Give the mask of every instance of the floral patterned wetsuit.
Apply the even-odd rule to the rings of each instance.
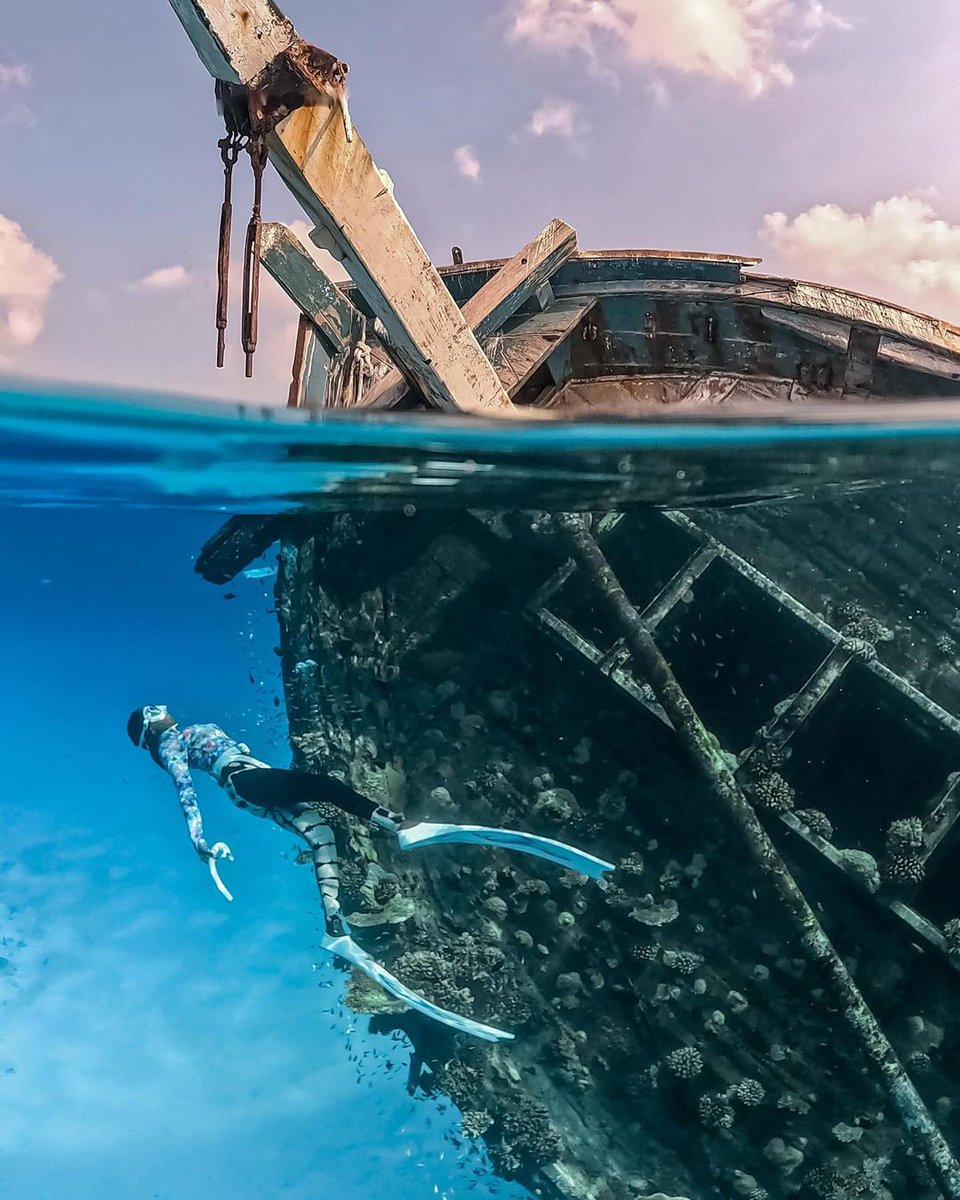
[[[249,749],[212,723],[165,729],[156,740],[156,758],[173,779],[193,844],[202,858],[212,855],[203,838],[203,824],[190,769],[202,770],[213,777],[238,807],[275,821],[278,825],[302,838],[309,846],[329,930],[331,921],[339,916],[339,868],[334,834],[320,810],[327,803],[396,834],[402,816],[388,812],[332,776],[274,768],[250,756]]]
[[[175,726],[163,732],[158,740],[158,757],[174,782],[192,841],[196,845],[203,840],[203,824],[190,769],[200,770],[213,776],[215,765],[225,766],[228,760],[247,759],[252,765],[256,760],[249,759],[249,749],[235,740],[214,724],[196,724],[181,729]],[[264,811],[256,815],[267,815]]]

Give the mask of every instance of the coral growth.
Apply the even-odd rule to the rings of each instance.
[[[923,861],[917,854],[891,854],[881,863],[881,873],[886,881],[897,886],[913,886],[923,882],[925,875],[925,867]]]
[[[734,1124],[735,1116],[734,1110],[727,1099],[721,1095],[706,1094],[700,1097],[698,1104],[698,1114],[701,1122],[706,1128],[722,1130],[731,1128]]]
[[[834,832],[832,824],[827,816],[818,809],[797,809],[794,815],[813,833],[827,840],[831,840]]]
[[[886,850],[889,855],[916,855],[924,846],[923,822],[917,817],[910,817],[893,821],[887,830],[886,839]]]
[[[682,1080],[689,1080],[700,1074],[703,1069],[703,1058],[698,1048],[686,1046],[675,1050],[667,1054],[664,1059],[664,1064],[673,1075]]]
[[[756,807],[771,812],[781,812],[793,810],[795,797],[793,789],[783,776],[772,770],[755,776],[752,782],[752,791]]]
[[[729,1089],[727,1094],[728,1098],[733,1099],[747,1107],[755,1107],[762,1103],[766,1094],[764,1087],[755,1079],[749,1078],[741,1081]]]

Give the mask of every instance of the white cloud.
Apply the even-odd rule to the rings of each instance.
[[[791,219],[782,211],[765,215],[761,235],[785,264],[807,278],[830,282],[912,307],[960,323],[960,227],[938,217],[932,204],[916,195],[904,195],[878,201],[865,213],[849,212],[836,204],[819,204]]]
[[[526,128],[529,133],[538,138],[550,135],[566,138],[573,138],[578,130],[578,107],[574,102],[548,99],[543,102],[531,116]]]
[[[13,98],[12,94],[22,92],[30,87],[32,80],[32,70],[26,63],[0,64],[0,126],[35,124],[36,116],[29,106],[21,100]]]
[[[459,172],[463,177],[475,182],[479,182],[481,167],[472,145],[464,145],[457,148],[454,152],[454,162]]]
[[[307,220],[298,219],[290,222],[288,228],[298,239],[320,268],[335,282],[343,282],[349,280],[349,275],[343,266],[329,251],[319,248],[310,238],[314,228]]]
[[[794,73],[784,60],[787,54],[805,49],[824,29],[849,27],[819,0],[511,0],[510,39],[542,50],[573,51],[590,59],[595,67],[619,56],[633,63],[698,74],[738,86],[750,96],[759,96],[773,83],[790,86]]]
[[[163,291],[175,290],[184,286],[190,281],[190,274],[184,266],[179,264],[155,270],[139,280],[137,286],[150,290]]]
[[[25,88],[29,86],[32,80],[32,70],[27,64],[6,65],[0,64],[0,88]]]
[[[61,272],[52,258],[35,247],[28,239],[21,226],[11,219],[0,214],[0,350],[27,346],[35,341],[43,328],[45,312],[50,293],[54,285],[61,277]]]
[[[651,100],[656,107],[663,108],[669,107],[671,101],[671,97],[668,87],[662,79],[658,78],[654,78],[647,84],[645,89]]]

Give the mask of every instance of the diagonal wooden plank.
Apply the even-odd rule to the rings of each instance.
[[[263,225],[261,249],[261,259],[273,277],[302,312],[317,326],[331,354],[339,353],[348,347],[361,325],[361,314],[327,275],[291,231],[281,224],[272,223]]]
[[[495,273],[464,306],[463,313],[478,337],[483,337],[498,329],[549,282],[550,276],[573,255],[577,245],[575,231],[563,221],[554,219]],[[365,398],[362,406],[374,408],[392,408],[402,400],[408,391],[408,386],[399,370],[387,375]]]
[[[496,335],[487,346],[504,386],[510,395],[514,396],[559,347],[596,305],[596,298],[578,298],[557,301],[552,308],[534,315],[510,332]]]
[[[511,406],[493,368],[396,201],[390,180],[379,170],[358,134],[349,141],[336,99],[315,90],[304,66],[303,48],[294,29],[272,0],[169,0],[207,68],[216,77],[253,85],[267,66],[280,65],[310,101],[287,116],[266,139],[270,159],[311,220],[323,228],[371,311],[384,323],[394,358],[432,406],[450,410],[494,410]]]
[[[561,220],[554,219],[513,257],[464,304],[462,312],[479,339],[496,331],[548,282],[550,278],[577,250],[576,230]]]

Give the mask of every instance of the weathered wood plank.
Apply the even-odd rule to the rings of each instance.
[[[740,304],[774,308],[840,320],[894,336],[903,342],[926,349],[960,354],[960,328],[942,320],[868,297],[826,286],[764,276],[748,276],[739,284],[679,279],[651,280],[645,279],[567,284],[554,280],[553,287],[557,296],[595,295],[599,297],[630,295],[645,298],[699,299],[713,301],[735,301]]]
[[[576,250],[577,242],[575,229],[558,219],[554,219],[540,234],[529,242],[463,306],[463,314],[479,339],[483,338],[497,330],[549,281],[553,274]]]
[[[547,284],[551,275],[576,251],[576,234],[572,227],[555,218],[545,229],[502,265],[496,274],[464,304],[463,313],[479,338],[494,332]],[[365,400],[363,407],[391,409],[402,400],[409,388],[400,371],[387,375]]]
[[[492,410],[511,407],[498,377],[394,198],[392,184],[379,170],[358,134],[349,143],[338,106],[333,99],[316,93],[316,103],[293,111],[266,140],[270,159],[309,217],[323,228],[372,312],[384,323],[395,359],[431,405],[448,410]],[[209,71],[217,77],[251,83],[271,60],[290,45],[297,33],[270,0],[170,0]]]
[[[290,46],[296,38],[296,32],[292,24],[271,0],[203,0],[202,4],[189,0],[169,0],[204,65],[214,78],[237,82],[248,82],[261,73],[268,63]]]
[[[595,297],[581,300],[560,300],[550,309],[532,316],[510,332],[496,335],[492,345],[488,347],[501,379],[511,396],[515,395],[533,375],[561,345],[596,305]]]
[[[843,395],[853,394],[868,395],[872,392],[873,378],[881,342],[881,333],[877,330],[852,326],[849,331],[843,386]]]
[[[960,361],[944,352],[935,352],[882,337],[878,356],[881,361],[895,363],[903,368],[951,379],[960,379]],[[805,337],[840,351],[847,345],[847,331],[845,326],[835,318],[823,318],[764,308],[763,313],[766,320],[789,329]]]
[[[322,269],[291,231],[282,224],[270,223],[262,227],[261,260],[273,277],[303,314],[315,324],[332,354],[340,353],[348,347],[361,323],[361,314]]]

